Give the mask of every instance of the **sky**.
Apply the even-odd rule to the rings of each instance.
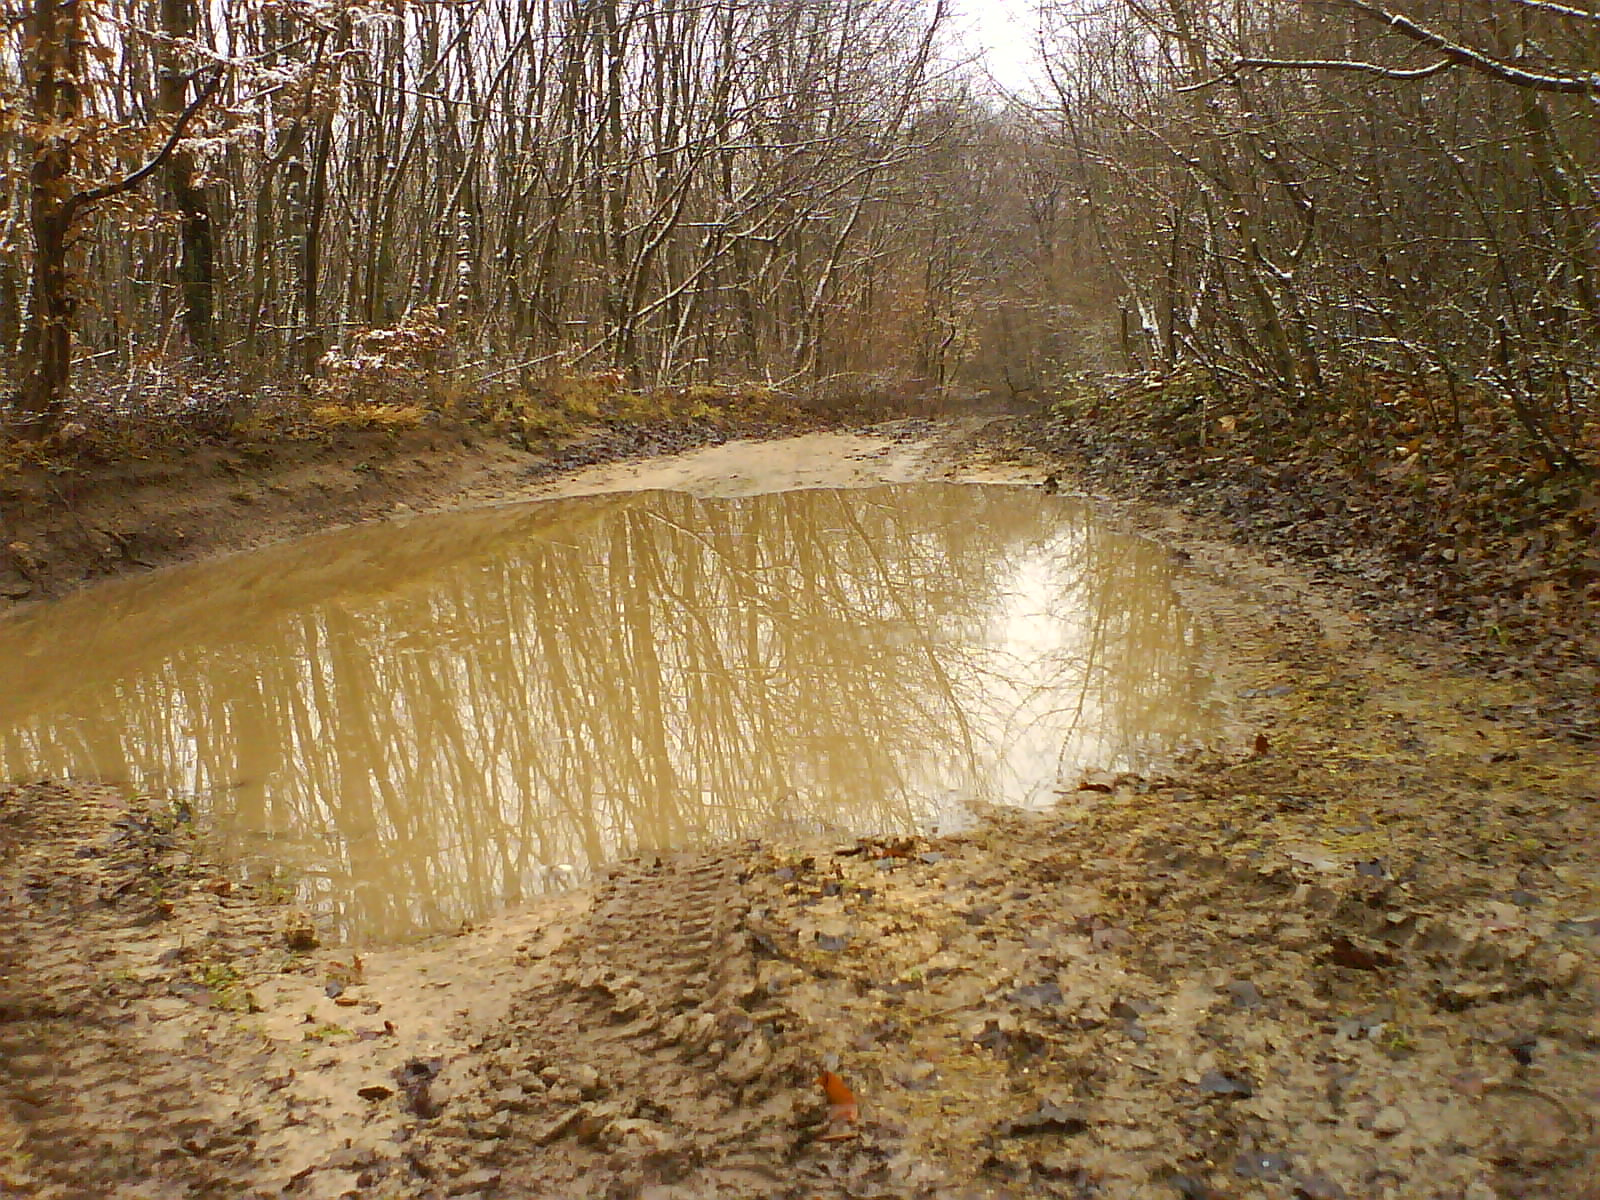
[[[955,26],[973,51],[983,51],[989,71],[1000,85],[1009,90],[1021,90],[1028,84],[1033,73],[1030,65],[1035,32],[1034,0],[955,0]]]

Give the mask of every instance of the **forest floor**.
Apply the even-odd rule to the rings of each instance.
[[[1600,1198],[1600,769],[1582,608],[1567,622],[1570,574],[1556,579],[1557,603],[1501,611],[1489,627],[1469,599],[1427,612],[1425,581],[1368,540],[1320,556],[1301,552],[1295,530],[1254,520],[1338,483],[1210,464],[1179,502],[1115,462],[1142,460],[1138,430],[1037,419],[901,424],[551,476],[543,462],[499,444],[402,446],[356,471],[340,453],[233,471],[206,463],[196,493],[168,479],[169,504],[135,510],[84,485],[73,518],[41,501],[7,536],[44,547],[52,528],[86,540],[117,515],[139,560],[222,551],[329,522],[449,504],[756,475],[775,485],[863,483],[877,478],[1041,481],[1106,492],[1091,499],[1107,520],[1158,539],[1182,563],[1177,588],[1210,633],[1217,686],[1229,701],[1230,735],[1145,777],[1093,773],[1051,813],[989,812],[967,833],[935,839],[744,845],[621,863],[589,891],[562,894],[453,938],[361,954],[319,943],[315,927],[280,896],[238,885],[181,807],[86,782],[0,786],[0,1196]],[[85,571],[87,561],[33,549],[37,590]],[[168,527],[187,536],[141,543],[127,530]],[[132,561],[116,537],[96,562]]]

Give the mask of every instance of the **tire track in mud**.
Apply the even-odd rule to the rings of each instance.
[[[751,859],[736,852],[667,855],[621,865],[600,885],[588,920],[535,972],[536,980],[513,1004],[504,1022],[482,1042],[480,1079],[423,1138],[413,1161],[437,1194],[489,1193],[523,1196],[623,1195],[779,1195],[785,1184],[771,1169],[791,1157],[816,1064],[792,1013],[774,999],[772,960],[761,952],[745,887]]]

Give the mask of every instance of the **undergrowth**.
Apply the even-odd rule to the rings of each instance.
[[[1600,647],[1600,424],[1577,413],[1561,430],[1579,465],[1567,468],[1531,438],[1505,406],[1484,395],[1446,391],[1379,374],[1344,380],[1336,391],[1319,397],[1243,394],[1220,386],[1200,370],[1175,376],[1077,384],[1026,426],[1028,441],[1067,460],[1082,475],[1121,491],[1218,515],[1239,536],[1280,547],[1354,577],[1368,599],[1384,605],[1396,602],[1416,620],[1457,624],[1500,653],[1522,651],[1543,661],[1595,661]]]

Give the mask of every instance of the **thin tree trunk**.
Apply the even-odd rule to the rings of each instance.
[[[168,159],[165,175],[180,217],[180,259],[178,272],[183,302],[182,320],[192,353],[202,362],[210,362],[216,355],[214,236],[207,189],[200,185],[194,155],[180,146]],[[170,46],[165,49],[159,84],[159,111],[176,120],[186,106],[188,78],[179,68]],[[170,39],[193,39],[196,28],[196,13],[193,0],[161,0],[162,29]]]

